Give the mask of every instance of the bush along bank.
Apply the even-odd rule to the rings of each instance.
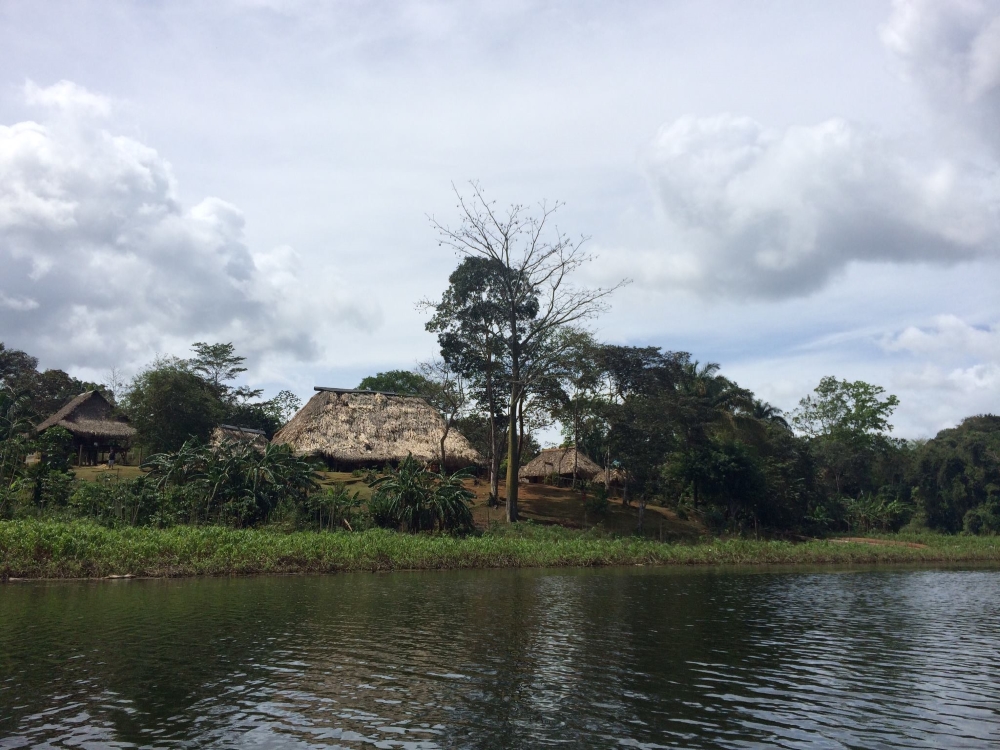
[[[707,541],[695,544],[668,544],[632,537],[616,537],[529,524],[495,528],[479,535],[407,534],[378,528],[360,532],[285,532],[267,529],[234,529],[220,526],[132,527],[110,528],[86,522],[20,520],[0,522],[0,575],[4,578],[69,578],[122,576],[148,577],[314,573],[353,571],[430,570],[477,568],[654,565],[878,564],[887,563],[1000,563],[1000,538],[927,534],[903,538],[898,536],[862,541],[835,539],[798,542],[737,539]]]

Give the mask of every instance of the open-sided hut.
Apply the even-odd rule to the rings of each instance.
[[[401,461],[409,454],[426,463],[439,463],[441,450],[440,442],[445,429],[444,420],[424,399],[414,396],[382,392],[316,387],[317,394],[271,439],[274,444],[289,444],[297,454],[323,457],[334,469],[349,469],[378,466]],[[453,470],[483,463],[481,456],[458,431],[451,428],[445,441],[446,468]]]
[[[578,479],[590,480],[601,472],[601,467],[580,451],[572,447],[567,448],[551,448],[542,450],[542,452],[519,470],[519,480],[531,483],[541,482],[548,476],[557,475],[561,478],[571,480],[576,466],[576,475]]]
[[[99,391],[93,390],[76,396],[55,413],[36,427],[35,431],[39,434],[55,426],[64,427],[73,437],[73,451],[78,457],[78,464],[96,465],[112,447],[118,450],[128,450],[137,431],[128,424],[124,416],[114,413],[114,408]]]
[[[235,442],[250,444],[259,451],[264,451],[268,443],[266,434],[263,430],[239,426],[223,424],[213,430],[210,441],[212,446],[217,446],[228,440]]]

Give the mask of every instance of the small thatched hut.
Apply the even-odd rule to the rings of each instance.
[[[550,475],[556,475],[564,479],[572,479],[576,465],[576,475],[579,479],[590,480],[601,471],[601,467],[583,453],[571,447],[566,448],[551,448],[540,451],[542,452],[519,470],[519,480],[534,483],[540,482]]]
[[[222,424],[213,431],[210,442],[212,446],[217,446],[226,440],[250,444],[262,452],[268,444],[266,434],[263,430],[239,426]]]
[[[137,431],[129,425],[125,417],[114,413],[114,408],[99,391],[93,390],[76,396],[55,413],[36,427],[35,431],[39,434],[55,426],[63,427],[73,435],[73,452],[77,454],[79,464],[97,465],[102,458],[113,447],[118,450],[128,450]]]
[[[271,439],[274,444],[288,444],[300,455],[322,456],[332,466],[341,470],[383,465],[403,460],[409,454],[428,463],[440,462],[441,440],[445,427],[443,419],[424,399],[414,396],[382,392],[316,387],[317,394]],[[451,428],[445,441],[446,468],[457,469],[483,463],[481,456],[456,429]]]
[[[602,470],[591,480],[596,483],[603,484],[608,487],[619,486],[623,485],[625,481],[626,475],[625,471],[619,467],[611,467],[610,472]]]

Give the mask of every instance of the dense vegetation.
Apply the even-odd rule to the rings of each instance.
[[[441,466],[448,430],[460,429],[485,457],[492,504],[505,503],[507,520],[517,520],[517,469],[538,452],[535,434],[546,425],[559,424],[566,445],[576,447],[602,465],[606,477],[598,492],[637,506],[640,531],[649,502],[673,508],[681,517],[695,516],[717,533],[888,532],[903,528],[984,534],[1000,533],[1000,417],[975,416],[923,443],[893,438],[891,419],[899,400],[876,385],[827,377],[788,415],[686,352],[598,342],[582,325],[601,312],[611,290],[573,288],[569,277],[588,259],[579,242],[548,229],[555,206],[535,214],[520,205],[501,213],[474,184],[470,200],[459,196],[460,223],[455,229],[434,222],[442,241],[461,257],[440,300],[426,303],[428,330],[437,336],[440,355],[411,371],[395,370],[364,378],[359,387],[422,396],[442,415]],[[288,391],[264,401],[261,391],[234,384],[247,368],[231,344],[196,342],[191,359],[159,358],[125,385],[113,370],[104,384],[83,383],[58,370],[38,371],[35,357],[0,345],[0,516],[87,518],[103,524],[164,527],[185,524],[358,530],[376,526],[414,531],[470,529],[469,497],[459,478],[438,474],[410,459],[371,478],[374,494],[367,504],[341,488],[319,489],[311,466],[286,449],[238,443],[207,444],[213,427],[225,422],[262,429],[269,437],[296,411],[300,401]],[[137,428],[148,474],[137,479],[81,485],[69,474],[67,434],[57,428],[35,436],[32,426],[88,387],[100,389]],[[506,498],[499,497],[500,479],[506,474]],[[574,473],[570,485],[585,483]]]

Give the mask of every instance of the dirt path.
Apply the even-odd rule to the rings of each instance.
[[[856,543],[867,544],[875,546],[898,546],[921,549],[927,547],[927,545],[920,543],[891,540],[863,537],[844,537],[829,540],[836,543]]]

